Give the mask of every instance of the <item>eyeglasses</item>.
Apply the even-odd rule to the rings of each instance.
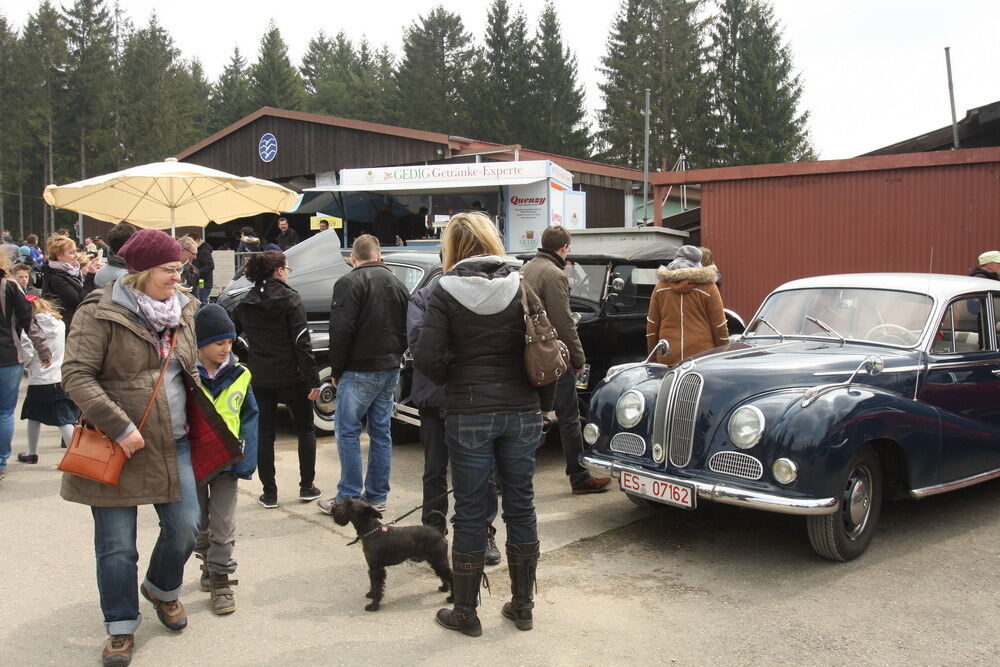
[[[291,273],[292,271],[292,267],[286,265],[282,267],[287,273]]]
[[[162,271],[176,275],[181,275],[184,269],[184,265],[176,267],[163,267],[159,266],[154,268]]]

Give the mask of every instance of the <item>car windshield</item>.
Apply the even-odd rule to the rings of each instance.
[[[568,260],[564,270],[566,272],[571,292],[571,296],[596,302],[600,302],[603,295],[603,291],[607,269],[607,264],[584,264]]]
[[[766,300],[756,318],[747,329],[746,337],[805,336],[862,341],[908,347],[915,345],[922,335],[932,308],[932,299],[927,295],[887,290],[850,288],[817,288],[783,291],[772,295]]]

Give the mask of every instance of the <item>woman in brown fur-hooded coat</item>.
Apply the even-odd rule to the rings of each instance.
[[[660,339],[667,339],[670,345],[669,355],[657,355],[653,361],[674,365],[685,359],[728,342],[728,328],[720,293],[716,285],[717,273],[712,267],[703,267],[700,263],[702,254],[699,248],[692,246],[681,246],[669,266],[661,266],[657,272],[659,281],[654,290],[648,311],[646,333],[647,351],[651,351]]]

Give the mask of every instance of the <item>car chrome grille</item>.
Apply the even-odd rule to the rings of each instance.
[[[653,445],[660,444],[660,451],[666,451],[665,442],[666,444],[668,417],[667,413],[669,403],[668,403],[676,375],[676,371],[671,371],[666,374],[661,383],[657,396],[654,412],[654,420],[652,434]]]
[[[670,420],[669,453],[670,464],[677,467],[684,467],[688,465],[691,459],[694,433],[703,383],[702,377],[694,372],[684,376],[678,384],[672,408]]]
[[[763,472],[762,464],[757,458],[740,452],[725,451],[714,454],[709,461],[709,468],[716,472],[753,480],[761,479]]]
[[[615,435],[612,439],[610,445],[611,450],[617,452],[627,454],[634,456],[642,456],[646,450],[646,441],[641,437],[632,433],[621,432]]]

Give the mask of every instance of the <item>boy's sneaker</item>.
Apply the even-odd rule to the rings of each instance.
[[[211,607],[214,614],[221,615],[232,613],[236,610],[236,606],[232,586],[238,584],[238,580],[230,579],[227,573],[212,573],[210,582],[211,590]]]
[[[300,491],[299,500],[302,502],[308,502],[321,498],[322,493],[315,485],[311,485],[308,487],[300,487]]]
[[[0,468],[0,480],[4,479],[4,478],[6,475],[6,468],[4,467],[5,468]]]
[[[130,664],[134,643],[134,636],[131,634],[110,635],[102,654],[102,663],[103,667],[124,667]]]
[[[265,508],[270,509],[277,508],[278,504],[276,494],[270,494],[264,493],[259,496],[258,500],[259,504]]]
[[[39,458],[37,454],[33,455],[21,452],[23,453],[18,453],[17,458],[19,462],[29,464],[37,464]]]

